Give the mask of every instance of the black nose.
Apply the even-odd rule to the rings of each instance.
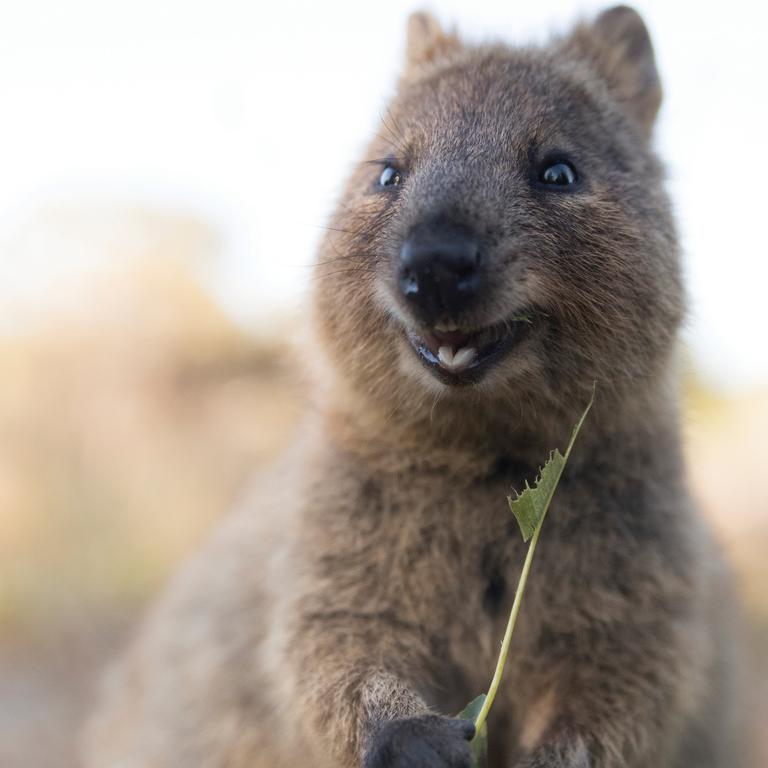
[[[418,316],[425,322],[437,321],[444,316],[456,318],[475,298],[481,285],[480,257],[478,240],[469,228],[445,224],[420,225],[413,229],[401,248],[398,282],[403,296]]]

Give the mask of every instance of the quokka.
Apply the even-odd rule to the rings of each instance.
[[[468,765],[473,725],[451,717],[488,684],[525,550],[504,497],[534,475],[553,447],[564,445],[596,379],[599,395],[550,511],[500,693],[489,720],[491,765],[522,768],[731,768],[743,765],[736,713],[736,661],[727,572],[685,486],[674,353],[685,304],[676,234],[651,137],[662,94],[649,35],[637,12],[617,6],[542,47],[468,46],[425,13],[409,19],[405,68],[380,129],[347,184],[318,256],[306,318],[311,339],[300,360],[310,368],[312,406],[293,448],[268,471],[253,498],[222,524],[210,543],[155,606],[129,652],[113,672],[85,739],[90,768],[331,768],[461,768]]]

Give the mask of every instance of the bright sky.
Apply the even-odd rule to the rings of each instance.
[[[120,212],[135,205],[194,214],[211,221],[223,238],[222,254],[206,267],[205,278],[232,316],[251,326],[275,307],[298,304],[322,225],[349,168],[377,121],[400,64],[406,14],[419,4],[397,0],[377,4],[342,0],[299,3],[259,3],[248,0],[209,2],[141,0],[118,4],[86,0],[4,2],[0,11],[0,309],[0,326],[19,321],[19,298],[40,307],[114,255],[89,243],[87,233],[48,231],[39,211],[63,204],[90,211],[94,229],[119,228]],[[693,307],[687,337],[700,367],[711,382],[735,391],[768,384],[768,298],[768,248],[765,235],[765,167],[768,160],[768,108],[765,47],[766,5],[747,0],[717,3],[652,0],[635,3],[651,28],[667,93],[656,139],[667,165],[684,244]],[[541,0],[536,3],[512,3],[500,0],[443,1],[431,7],[446,24],[455,23],[469,40],[496,38],[525,42],[565,28],[580,13],[592,14],[606,3]]]

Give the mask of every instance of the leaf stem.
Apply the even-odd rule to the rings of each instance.
[[[476,730],[479,731],[486,719],[500,684],[514,629],[520,609],[534,553],[541,529],[541,523],[536,528],[532,536],[518,583],[517,589],[505,632],[493,677],[484,703],[475,721]]]
[[[482,726],[485,722],[500,684],[514,629],[520,609],[538,539],[551,501],[561,474],[570,454],[577,436],[594,402],[596,383],[594,381],[591,397],[579,420],[573,429],[565,453],[561,467],[531,538],[524,563],[518,583],[512,608],[509,617],[493,677],[483,705],[475,720],[476,732],[479,733]]]

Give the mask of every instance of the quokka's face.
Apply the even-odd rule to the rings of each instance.
[[[634,12],[616,9],[547,49],[514,51],[501,47],[468,49],[442,33],[428,16],[411,20],[410,61],[395,98],[383,114],[380,131],[353,176],[331,228],[318,265],[318,305],[328,341],[339,365],[369,387],[406,382],[431,392],[459,395],[532,386],[562,392],[564,378],[588,386],[596,378],[610,382],[647,376],[665,354],[679,322],[682,302],[674,237],[656,163],[647,143],[659,98],[652,53],[644,27]]]

